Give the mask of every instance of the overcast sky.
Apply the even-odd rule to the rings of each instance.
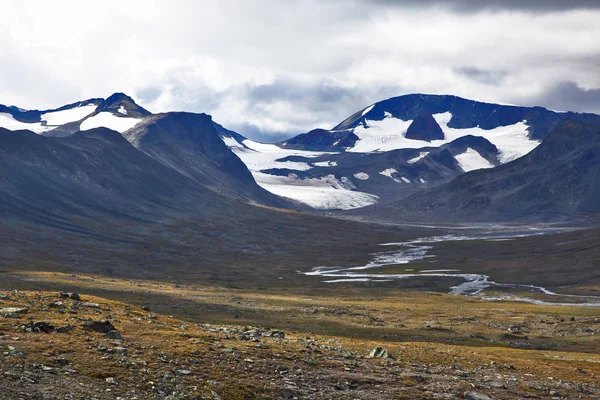
[[[463,0],[430,1],[424,0],[343,0],[135,1],[43,1],[7,0],[1,2],[0,25],[0,103],[32,109],[53,108],[90,97],[107,97],[117,90],[128,94],[152,112],[178,110],[209,113],[222,125],[258,140],[278,140],[319,127],[328,129],[358,110],[378,100],[409,93],[453,94],[482,101],[526,105],[541,105],[553,109],[600,113],[600,0],[514,0],[495,1]]]

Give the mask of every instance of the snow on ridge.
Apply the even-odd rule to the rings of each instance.
[[[420,151],[419,156],[416,157],[407,161],[407,163],[412,164],[416,163],[417,162],[426,157],[429,153],[430,152],[421,152]]]
[[[361,115],[362,116],[363,116],[372,110],[375,104],[372,104],[372,105],[364,109],[364,110]]]
[[[411,181],[403,176],[401,177],[402,181],[404,181],[406,183],[411,183]]]
[[[0,113],[0,126],[9,130],[29,130],[35,133],[39,134],[51,129],[51,127],[47,127],[38,122],[34,123],[26,123],[16,120],[11,114],[7,113]]]
[[[369,179],[369,175],[366,173],[362,172],[358,172],[354,174],[354,176],[355,178],[361,180],[367,180]]]
[[[93,104],[89,104],[87,105],[79,106],[59,111],[54,111],[45,113],[41,115],[41,120],[46,122],[47,125],[54,126],[58,126],[66,124],[72,122],[78,121],[88,116],[97,110],[97,105]]]
[[[138,123],[143,120],[142,119],[126,117],[120,117],[115,115],[110,112],[101,112],[84,120],[80,126],[80,130],[83,131],[99,127],[105,127],[116,131],[122,133],[129,129],[133,128]]]
[[[493,129],[487,130],[478,127],[461,129],[452,128],[448,126],[453,114],[449,112],[434,114],[433,116],[446,136],[443,140],[436,140],[429,142],[421,140],[409,139],[405,137],[406,132],[413,120],[405,121],[394,117],[388,112],[384,112],[384,120],[366,120],[351,131],[360,138],[352,148],[346,150],[350,152],[366,153],[379,152],[408,148],[439,147],[461,137],[469,135],[484,137],[497,147],[500,153],[500,162],[507,163],[528,153],[540,144],[540,141],[530,139],[528,135],[528,126],[525,120],[512,125],[498,127]]]
[[[119,109],[117,111],[122,114],[124,115],[128,115],[128,113],[124,106],[122,104]]]
[[[468,149],[463,153],[455,156],[455,158],[459,164],[463,171],[467,172],[479,169],[492,168],[495,166],[492,164],[475,150],[470,148],[466,148]]]

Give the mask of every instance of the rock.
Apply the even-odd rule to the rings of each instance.
[[[143,306],[140,308],[144,311],[150,311],[150,308],[146,306]]]
[[[81,299],[80,295],[76,293],[72,293],[70,296],[71,299],[77,301],[81,301]]]
[[[192,372],[192,371],[184,369],[183,369],[175,371],[177,372],[175,373],[180,376],[186,376],[191,374]]]
[[[5,295],[0,295],[0,300],[8,300],[10,299],[9,296]]]
[[[74,329],[73,328],[71,325],[67,325],[65,326],[59,327],[55,329],[55,333],[65,334]]]
[[[51,333],[54,331],[54,327],[51,323],[44,321],[40,321],[36,322],[29,322],[29,323],[22,326],[22,328],[26,331],[32,332]]]
[[[7,315],[10,316],[16,315],[27,314],[29,310],[25,307],[6,307],[0,309],[0,315],[2,315],[6,317]]]
[[[115,349],[117,354],[123,356],[127,355],[127,349],[126,349],[122,347],[118,347]]]
[[[59,293],[59,297],[64,298],[68,298],[70,297],[68,293],[61,291]]]
[[[92,308],[100,309],[100,305],[97,303],[85,302],[84,301],[81,305],[85,307]]]
[[[108,338],[118,340],[122,340],[122,336],[120,334],[117,330],[112,330],[108,332],[107,331],[106,335]]]
[[[117,380],[113,377],[109,377],[105,379],[106,383],[110,384],[111,385],[117,385]]]
[[[369,357],[374,358],[380,358],[393,359],[394,357],[389,353],[387,349],[380,347],[376,347],[370,352]]]
[[[276,367],[276,371],[280,372],[284,372],[289,370],[288,369],[286,366],[282,365],[279,365]]]
[[[112,324],[111,322],[105,320],[103,321],[95,321],[91,320],[93,321],[86,321],[84,324],[84,328],[95,332],[107,334],[111,331],[115,331],[116,329]]]
[[[55,360],[56,364],[63,366],[68,365],[70,361],[64,358],[60,358]]]
[[[465,392],[464,395],[465,400],[491,400],[491,398],[489,396],[482,394],[474,392]]]

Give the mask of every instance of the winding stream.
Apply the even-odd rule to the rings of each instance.
[[[363,266],[347,267],[316,267],[304,274],[310,276],[316,276],[327,278],[324,282],[328,283],[355,282],[389,282],[393,280],[428,277],[442,277],[462,279],[464,282],[450,288],[449,294],[473,296],[492,301],[519,301],[542,305],[575,306],[585,306],[600,307],[600,297],[563,294],[556,293],[541,286],[525,284],[500,283],[491,281],[489,276],[481,274],[469,273],[462,273],[457,269],[421,269],[417,271],[409,268],[405,269],[406,273],[394,274],[372,273],[367,271],[387,266],[407,264],[412,262],[436,256],[429,253],[433,243],[442,242],[480,240],[493,241],[508,241],[523,237],[570,231],[574,229],[538,228],[521,228],[519,229],[478,229],[472,235],[456,234],[419,238],[405,242],[389,243],[382,244],[382,246],[395,247],[395,250],[378,252],[373,254],[373,260]],[[557,301],[549,301],[514,295],[515,294],[487,295],[485,291],[494,288],[524,292],[536,293],[549,297],[556,298]]]

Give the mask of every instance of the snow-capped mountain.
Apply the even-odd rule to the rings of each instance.
[[[600,126],[568,119],[560,122],[536,149],[516,161],[492,169],[475,171],[461,175],[451,182],[413,195],[399,201],[393,202],[373,211],[371,218],[388,221],[420,221],[433,220],[464,221],[555,220],[564,216],[586,216],[600,212]]]
[[[592,114],[559,113],[539,107],[519,107],[484,103],[451,96],[424,95],[416,94],[392,98],[371,105],[355,113],[330,130],[316,129],[277,144],[260,144],[240,136],[222,134],[223,139],[248,167],[259,185],[276,194],[303,202],[317,209],[350,209],[400,198],[420,190],[449,181],[462,173],[479,169],[490,168],[516,160],[536,148],[558,122],[568,118],[593,123],[600,123],[600,116]]]

